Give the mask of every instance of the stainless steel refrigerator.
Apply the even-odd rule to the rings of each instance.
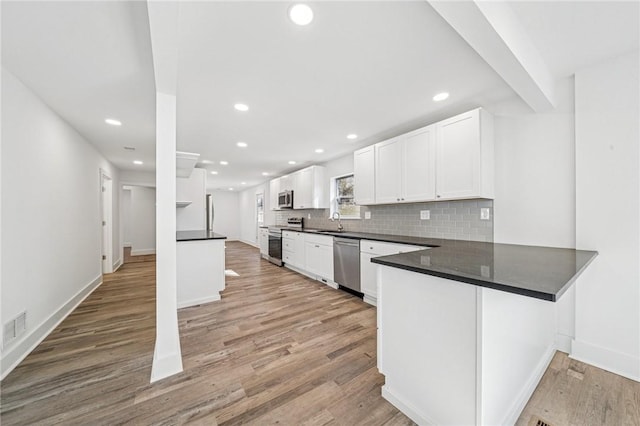
[[[214,217],[214,206],[213,201],[212,194],[206,194],[206,227],[207,231],[212,231],[213,229]]]

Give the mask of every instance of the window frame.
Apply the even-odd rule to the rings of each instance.
[[[337,210],[339,213],[338,202],[338,180],[346,178],[353,177],[355,182],[355,177],[353,172],[340,175],[330,178],[330,213],[329,220],[332,216]],[[349,215],[341,216],[341,220],[343,219],[348,220],[361,219],[361,215],[360,206],[354,203],[358,210],[358,215]]]

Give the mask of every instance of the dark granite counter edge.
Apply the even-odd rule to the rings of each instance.
[[[228,238],[223,235],[215,233],[211,233],[206,231],[176,231],[176,242],[193,241],[216,240],[223,240]]]
[[[482,280],[459,273],[449,273],[441,271],[437,271],[425,268],[420,268],[402,264],[392,261],[385,260],[384,257],[372,258],[370,262],[382,265],[405,270],[422,274],[429,275],[478,286],[525,296],[547,301],[556,302],[568,289],[582,273],[586,268],[597,256],[597,251],[596,255],[592,256],[573,276],[557,293],[552,293],[540,291],[489,281]]]
[[[383,260],[379,258],[372,258],[370,262],[382,265],[405,270],[422,274],[434,276],[451,280],[502,291],[552,302],[556,302],[556,295],[538,291],[491,282],[484,281],[476,278],[469,277],[462,275],[413,267]]]

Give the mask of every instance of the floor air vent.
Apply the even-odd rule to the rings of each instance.
[[[528,425],[529,426],[553,426],[552,424],[538,417],[534,416],[533,416],[530,421]]]

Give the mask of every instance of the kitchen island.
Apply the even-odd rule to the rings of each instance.
[[[441,240],[431,249],[375,258],[371,261],[379,265],[378,271],[378,368],[385,377],[383,396],[419,424],[458,425],[500,425],[513,424],[534,390],[555,351],[555,303],[598,254],[592,251],[461,241]]]
[[[177,248],[177,296],[178,308],[182,308],[212,302],[220,299],[220,293],[225,287],[225,243],[226,237],[211,231],[198,230],[194,231],[180,231],[176,232]]]

